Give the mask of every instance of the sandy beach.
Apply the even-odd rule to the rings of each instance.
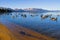
[[[54,38],[48,37],[39,33],[36,32],[26,28],[21,27],[12,23],[9,23],[10,28],[9,28],[6,26],[2,24],[0,24],[0,39],[3,40],[56,40]]]
[[[0,25],[0,40],[19,40],[15,37],[14,36],[10,30],[5,26],[1,24]]]

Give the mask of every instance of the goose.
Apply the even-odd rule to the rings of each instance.
[[[51,20],[56,21],[58,19],[53,17],[52,16]]]
[[[41,18],[45,19],[46,18],[50,16],[48,15],[41,15]]]
[[[27,15],[25,14],[21,14],[22,17],[27,17]]]

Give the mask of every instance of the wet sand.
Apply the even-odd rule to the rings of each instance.
[[[18,40],[12,33],[7,27],[1,24],[0,25],[0,40]]]
[[[13,23],[7,22],[7,26],[6,24],[2,25],[4,24],[0,24],[0,39],[7,40],[57,40],[54,38],[52,38],[41,34],[31,30],[20,26]],[[8,28],[8,26],[9,26],[9,27]]]

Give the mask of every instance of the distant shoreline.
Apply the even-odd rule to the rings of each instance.
[[[1,6],[0,11],[0,12],[4,13],[5,12],[29,12],[40,13],[51,12],[60,12],[60,10],[48,10],[36,8],[32,8],[22,9],[16,9],[6,8],[2,8]]]

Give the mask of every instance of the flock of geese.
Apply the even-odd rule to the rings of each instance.
[[[51,17],[54,15],[50,14],[51,15],[45,14],[47,15],[41,15],[41,18],[44,19],[50,17],[51,20],[56,21],[57,21],[57,17]],[[58,15],[57,14],[57,16],[58,16]]]
[[[53,21],[57,21],[58,18],[56,17],[52,17],[54,15],[50,14],[45,14],[47,15],[42,14],[39,16],[43,19],[47,19],[46,18],[50,17],[51,20]],[[22,16],[22,17],[26,18],[28,16],[25,14],[19,14],[17,15],[16,13],[15,15],[11,14],[12,19],[13,18],[18,17],[18,15]],[[37,16],[39,15],[34,15],[33,14],[29,15],[32,17]],[[60,15],[58,15],[56,16],[60,16]]]

